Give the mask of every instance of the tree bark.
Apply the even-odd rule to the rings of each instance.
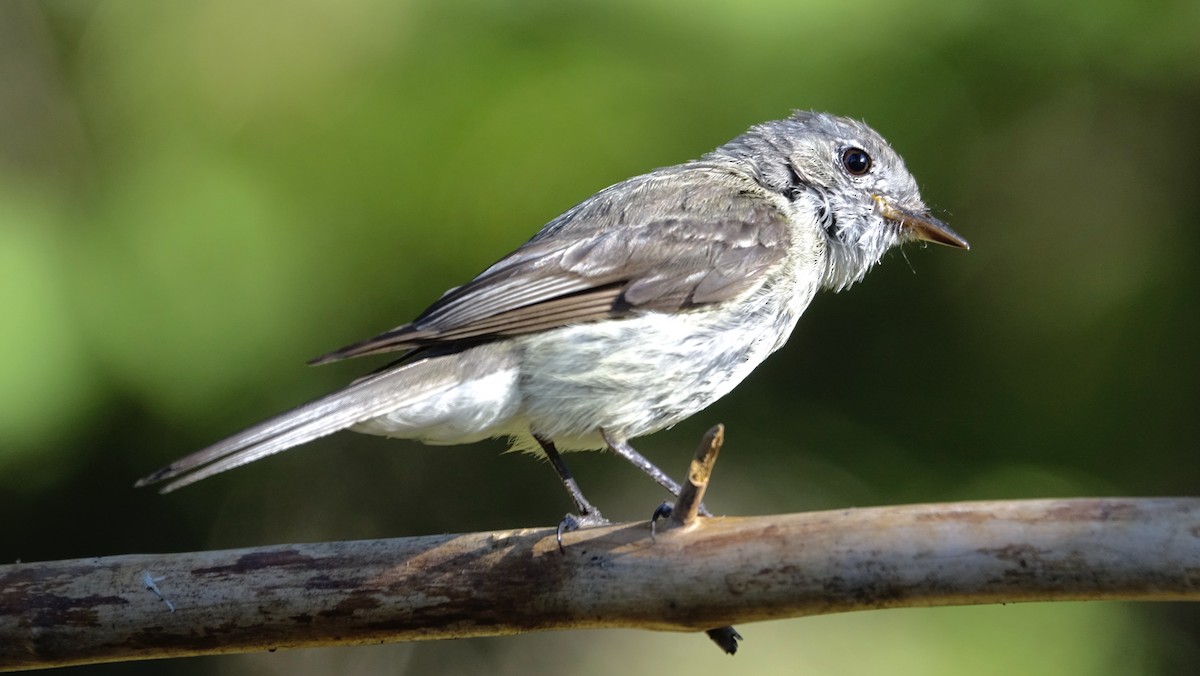
[[[1075,600],[1200,600],[1200,499],[1158,498],[1009,501],[885,507],[770,516],[703,518],[653,534],[647,521],[565,532],[561,550],[553,528],[363,541],[284,545],[225,551],[120,556],[0,566],[0,669],[11,670],[89,663],[301,647],[508,634],[555,629],[621,627],[696,632],[737,623],[875,608]]]

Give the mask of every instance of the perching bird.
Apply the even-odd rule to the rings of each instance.
[[[787,339],[818,289],[841,290],[862,279],[893,245],[915,239],[968,249],[967,242],[930,214],[902,160],[883,138],[861,122],[816,112],[797,112],[787,119],[763,123],[697,160],[640,175],[600,191],[548,223],[533,238],[465,284],[448,291],[414,321],[311,361],[315,364],[386,352],[402,352],[397,361],[341,390],[266,421],[175,462],[139,481],[138,486],[169,480],[165,492],[343,429],[438,444],[459,444],[507,436],[515,449],[545,453],[569,490],[584,521],[600,521],[600,513],[583,497],[558,452],[611,448],[677,495],[679,486],[629,446],[628,440],[673,426],[727,394]]]

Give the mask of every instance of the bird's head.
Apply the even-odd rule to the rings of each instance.
[[[714,153],[752,162],[754,171],[766,187],[782,194],[793,203],[797,220],[812,221],[825,245],[826,271],[821,285],[838,291],[860,280],[890,247],[908,241],[919,240],[967,249],[968,242],[931,215],[902,159],[878,133],[861,122],[818,112],[798,111],[788,118],[758,125]]]

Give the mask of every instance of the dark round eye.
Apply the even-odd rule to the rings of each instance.
[[[870,170],[872,162],[871,158],[866,151],[856,147],[850,147],[842,151],[841,161],[846,171],[855,176],[860,176],[866,174]]]

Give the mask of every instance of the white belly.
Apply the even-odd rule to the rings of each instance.
[[[735,316],[728,309],[676,314],[649,314],[623,320],[570,327],[519,339],[521,416],[533,432],[553,439],[561,450],[602,449],[603,443],[596,431],[600,427],[621,437],[634,438],[670,427],[708,406],[735,387],[789,336],[799,315],[791,303],[745,307]]]
[[[511,437],[514,449],[538,451],[531,434],[550,438],[561,451],[604,448],[599,427],[626,440],[665,429],[703,409],[735,387],[772,352],[782,346],[815,291],[815,286],[779,296],[760,290],[740,303],[736,312],[727,306],[673,314],[654,313],[572,326],[507,339],[436,358],[439,374],[455,373],[455,385],[431,387],[428,395],[393,411],[354,426],[355,431],[442,444],[468,443],[490,437]],[[421,369],[413,369],[413,380],[405,384],[421,390]]]

